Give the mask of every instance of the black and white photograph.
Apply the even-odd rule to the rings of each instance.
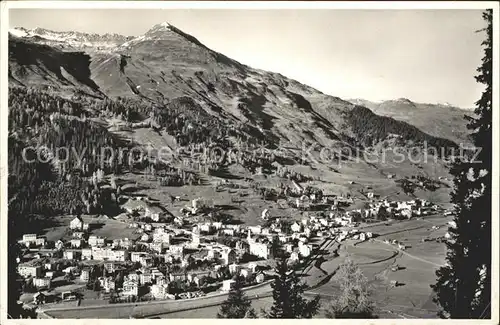
[[[281,2],[15,1],[2,2],[0,155],[1,251],[1,321],[6,324],[20,324],[21,319],[78,319],[82,320],[147,319],[355,319],[363,323],[398,324],[410,319],[433,325],[447,319],[471,320],[471,324],[498,324],[498,203],[499,193],[498,2]]]

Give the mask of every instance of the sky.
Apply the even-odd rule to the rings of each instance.
[[[9,26],[31,28],[40,27],[57,31],[75,31],[99,33],[116,33],[132,36],[141,35],[154,25],[165,21],[194,36],[208,47],[250,66],[279,73],[311,86],[325,93],[346,99],[359,98],[375,101],[402,98],[424,103],[448,103],[464,108],[472,108],[484,88],[473,79],[483,55],[481,44],[484,34],[475,32],[485,26],[479,10],[387,10],[279,9],[257,10],[209,9],[11,9],[9,17]]]

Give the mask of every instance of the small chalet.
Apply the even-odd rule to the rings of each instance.
[[[70,229],[75,230],[79,230],[79,231],[83,230],[83,225],[84,223],[80,216],[76,216],[70,223]]]

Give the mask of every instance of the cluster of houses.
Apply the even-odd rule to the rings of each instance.
[[[35,234],[24,234],[22,239],[17,242],[20,244],[28,248],[31,247],[41,247],[45,246],[47,242],[46,237],[42,236],[39,236]]]
[[[279,247],[288,254],[290,262],[297,262],[312,255],[315,247],[309,242],[312,237],[328,237],[335,235],[340,242],[351,235],[355,239],[364,240],[370,238],[371,234],[357,233],[355,229],[350,231],[342,230],[336,227],[353,224],[353,215],[345,214],[340,217],[333,214],[324,218],[310,216],[285,227],[278,218],[271,218],[267,209],[262,215],[271,221],[267,226],[249,226],[225,224],[221,222],[207,222],[194,225],[192,231],[177,228],[172,229],[161,223],[136,223],[141,230],[141,236],[136,240],[121,238],[110,241],[105,238],[87,233],[88,227],[79,216],[70,221],[71,239],[65,242],[58,240],[55,244],[55,249],[62,253],[62,259],[75,262],[96,261],[102,262],[109,276],[99,277],[100,287],[107,292],[118,290],[125,296],[138,296],[142,287],[148,286],[150,294],[157,299],[171,298],[168,287],[170,281],[181,280],[199,287],[210,277],[221,278],[215,274],[222,268],[228,268],[231,275],[238,274],[246,278],[254,276],[257,283],[265,280],[264,273],[255,274],[256,264],[240,265],[237,261],[246,254],[262,260],[271,260],[276,253],[274,243],[277,239]],[[24,277],[32,277],[35,288],[44,289],[51,288],[51,281],[57,273],[74,274],[80,281],[87,282],[90,277],[89,268],[72,266],[61,270],[49,263],[45,265],[34,265],[30,263],[23,263],[18,266],[19,273]],[[186,271],[179,274],[160,272],[157,267],[158,262],[163,263],[176,264],[185,269],[191,266],[208,262],[211,268],[202,272],[198,270]],[[203,243],[201,237],[215,233],[237,239],[234,248],[218,243]],[[139,264],[139,268],[126,275],[120,289],[112,276],[120,269],[119,264]],[[20,242],[28,246],[44,246],[45,238],[32,234],[26,234]],[[147,205],[140,204],[135,205],[129,204],[130,213],[134,213],[139,205],[142,212],[147,211]],[[190,240],[174,244],[172,239],[180,235],[187,235]],[[222,279],[222,290],[229,290],[232,284],[231,279]],[[154,220],[157,216],[149,212],[149,216]]]
[[[220,222],[212,222],[196,224],[191,231],[183,229],[171,229],[160,223],[140,223],[142,234],[137,240],[126,238],[111,240],[86,233],[88,228],[80,217],[75,217],[70,223],[71,239],[65,242],[58,240],[55,244],[55,252],[61,252],[63,261],[71,261],[79,266],[73,265],[62,269],[58,263],[37,264],[31,262],[18,264],[19,274],[26,278],[31,278],[35,287],[41,290],[51,288],[52,279],[59,274],[69,274],[84,283],[89,281],[91,273],[89,267],[82,266],[87,261],[99,261],[106,271],[106,275],[99,277],[100,288],[106,292],[119,291],[122,296],[137,296],[141,294],[141,288],[147,287],[152,296],[157,299],[165,299],[173,297],[169,289],[169,283],[173,281],[181,281],[197,287],[201,286],[211,278],[222,282],[221,290],[230,290],[235,281],[219,272],[226,268],[231,276],[237,274],[247,279],[252,278],[255,284],[263,282],[267,276],[264,272],[259,272],[258,263],[237,263],[246,253],[262,260],[268,260],[274,258],[273,240],[279,239],[279,245],[290,255],[290,260],[296,262],[311,255],[314,248],[308,241],[314,236],[326,236],[333,223],[313,217],[303,219],[301,223],[294,223],[286,230],[278,218],[273,219],[269,226],[255,226],[227,225]],[[238,239],[233,248],[222,244],[202,241],[201,237],[215,232]],[[178,265],[184,272],[163,272],[158,269],[158,262]],[[44,244],[36,235],[28,234],[22,238],[22,243]],[[172,239],[179,235],[188,235],[189,240],[174,244]],[[116,283],[115,273],[128,271],[120,284]],[[204,263],[210,267],[204,270],[194,269],[188,271],[189,267]],[[130,265],[137,265],[131,272]]]
[[[32,279],[33,285],[40,290],[52,288],[52,279],[61,274],[67,274],[83,283],[98,280],[100,289],[108,293],[115,292],[124,297],[140,296],[148,292],[154,299],[167,299],[196,296],[192,289],[200,290],[208,284],[217,283],[222,291],[229,291],[235,283],[233,276],[238,275],[254,283],[263,283],[269,275],[263,272],[261,265],[274,258],[278,250],[285,253],[290,263],[298,263],[314,254],[315,247],[311,242],[312,237],[333,238],[340,242],[348,238],[362,241],[370,239],[374,234],[358,232],[354,227],[358,221],[376,216],[381,207],[393,215],[406,217],[421,216],[437,211],[438,207],[424,200],[400,201],[372,201],[367,208],[339,213],[338,208],[353,203],[351,198],[336,197],[333,202],[321,192],[304,189],[293,180],[293,188],[289,189],[296,198],[296,207],[301,209],[309,203],[331,205],[331,213],[321,213],[322,216],[310,215],[290,224],[270,215],[267,208],[261,213],[266,225],[252,226],[211,221],[192,224],[192,228],[187,228],[184,220],[201,213],[209,215],[214,202],[197,198],[181,209],[182,217],[173,217],[173,226],[165,222],[165,212],[160,208],[151,204],[147,198],[130,199],[122,206],[126,212],[115,218],[128,224],[140,236],[136,239],[120,238],[112,240],[91,234],[91,227],[78,216],[69,223],[70,239],[55,241],[53,251],[64,263],[53,262],[37,263],[37,259],[17,265],[20,276]],[[19,243],[28,248],[47,246],[46,238],[35,234],[25,234]],[[91,264],[95,264],[102,265],[105,272],[94,279]],[[226,245],[215,239],[219,237],[230,237],[234,242]],[[183,293],[171,289],[173,282],[182,283]],[[120,273],[120,281],[116,280]]]
[[[405,201],[390,201],[386,199],[369,203],[369,207],[365,209],[357,209],[348,212],[348,215],[359,217],[362,219],[367,219],[376,218],[379,211],[382,207],[390,215],[398,219],[409,219],[413,217],[419,217],[429,215],[438,212],[441,207],[426,200],[420,199]]]
[[[174,298],[169,289],[169,283],[179,281],[191,287],[201,287],[207,282],[221,282],[223,291],[231,287],[231,277],[237,274],[256,283],[264,282],[266,275],[258,269],[257,264],[239,265],[237,257],[249,251],[251,245],[240,244],[235,249],[219,243],[201,243],[201,232],[209,232],[213,229],[231,229],[230,235],[235,235],[241,231],[239,227],[223,228],[222,223],[199,224],[191,231],[167,228],[164,224],[141,224],[142,234],[137,240],[126,238],[111,240],[84,232],[84,223],[80,217],[76,217],[70,222],[71,238],[65,242],[58,240],[55,244],[55,248],[44,256],[40,253],[34,255],[35,259],[18,265],[18,273],[25,278],[30,278],[34,286],[39,290],[50,289],[54,278],[65,273],[85,284],[91,280],[91,270],[86,261],[97,261],[106,270],[105,275],[98,278],[100,288],[106,292],[118,292],[123,296],[139,296],[143,292],[148,292],[156,299]],[[46,243],[36,235],[26,234],[20,242],[28,246],[34,245],[42,246]],[[172,237],[189,234],[190,239],[180,243],[172,243]],[[178,270],[170,272],[164,270],[160,271],[158,265],[176,265]],[[127,273],[121,283],[116,283],[115,277],[117,273]],[[56,262],[39,263],[44,260],[54,260],[56,253],[62,257]],[[202,270],[192,267],[203,263],[209,267]],[[61,268],[68,261],[72,262],[71,266]],[[261,258],[269,257],[261,253]],[[41,299],[42,295],[37,295],[37,299]]]
[[[128,214],[133,215],[137,215],[144,219],[148,218],[155,222],[159,222],[162,215],[163,215],[163,211],[160,207],[150,204],[147,199],[144,199],[143,197],[139,197],[135,199],[129,199],[122,207]],[[118,219],[121,217],[119,215]]]

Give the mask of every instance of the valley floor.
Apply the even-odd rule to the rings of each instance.
[[[363,242],[348,240],[338,243],[325,238],[326,261],[318,265],[312,265],[303,276],[310,289],[305,293],[310,297],[321,295],[323,308],[327,308],[330,300],[334,297],[338,289],[335,282],[335,271],[345,258],[349,257],[358,265],[369,280],[373,291],[373,297],[377,307],[377,314],[382,318],[436,318],[437,307],[432,301],[432,291],[429,285],[435,282],[435,270],[444,263],[445,253],[445,244],[432,241],[423,242],[421,238],[440,238],[446,231],[446,224],[449,218],[437,216],[430,216],[425,218],[373,225],[361,224],[358,229],[371,231],[379,234],[379,237]],[[47,305],[43,308],[45,316],[60,318],[128,318],[132,315],[136,317],[155,318],[215,318],[220,305],[226,298],[226,294],[216,294],[197,299],[129,304],[107,305],[107,302],[100,300],[105,305],[95,306],[89,301],[80,307],[58,304],[54,306]],[[252,305],[258,312],[262,308],[268,308],[272,302],[270,285],[262,285],[247,289],[246,293],[252,300]],[[407,250],[399,250],[395,245],[384,243],[387,239],[391,240],[395,239],[407,246]],[[320,318],[324,317],[324,309],[315,317]],[[391,281],[397,281],[398,285],[394,287],[390,285]],[[400,266],[398,271],[390,270],[395,266]]]

